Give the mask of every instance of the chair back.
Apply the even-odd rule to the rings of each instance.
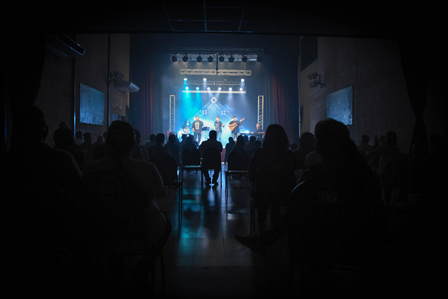
[[[182,153],[182,164],[183,166],[196,165],[200,165],[201,163],[201,156],[200,151],[196,148],[186,148]]]
[[[232,151],[229,155],[227,159],[228,165],[228,170],[247,170],[249,166],[249,157],[247,153],[243,151]]]
[[[214,147],[210,147],[205,150],[204,151],[202,157],[202,167],[205,169],[216,169],[221,168],[221,151]]]
[[[255,185],[255,191],[254,196],[255,202],[266,201],[275,201],[281,204],[286,204],[290,193],[296,185],[296,181],[294,173],[294,165],[286,159],[280,158],[278,159],[269,159],[260,164],[256,172]]]
[[[297,185],[291,193],[289,210],[297,215],[296,220],[291,229],[288,238],[291,257],[312,264],[327,267],[337,264],[356,266],[364,266],[380,251],[381,242],[385,229],[385,214],[380,198],[376,201],[366,199],[369,195],[349,191],[357,188],[349,182],[337,178],[330,180],[308,180]]]
[[[155,165],[159,172],[163,180],[164,186],[173,186],[178,180],[178,176],[177,172],[178,168],[178,165],[174,157],[170,154],[166,152],[157,152],[152,155],[148,160]]]

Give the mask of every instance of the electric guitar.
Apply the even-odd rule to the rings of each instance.
[[[245,118],[240,119],[242,120],[236,122],[232,124],[228,124],[229,129],[232,130],[237,126],[237,123],[241,124],[244,119],[245,121]]]

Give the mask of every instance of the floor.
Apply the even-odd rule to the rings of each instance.
[[[167,192],[166,196],[158,200],[158,204],[171,220],[174,228],[169,240],[164,249],[164,264],[166,283],[166,292],[162,292],[161,274],[156,276],[156,298],[256,298],[282,295],[282,298],[298,297],[301,290],[296,275],[292,289],[287,288],[289,259],[284,238],[280,240],[270,248],[265,256],[259,256],[233,239],[235,234],[245,235],[249,233],[249,198],[245,188],[245,178],[229,180],[229,190],[227,204],[225,193],[225,177],[221,174],[218,186],[209,187],[201,186],[200,173],[194,170],[184,173],[183,208],[179,211],[177,190]],[[419,206],[418,198],[411,197],[406,207],[399,203],[389,213],[389,236],[382,253],[375,267],[373,276],[364,287],[359,274],[341,271],[327,273],[318,286],[314,298],[320,297],[318,292],[327,289],[326,295],[336,295],[336,284],[345,297],[361,298],[394,297],[401,296],[408,292],[421,291],[425,292],[425,285],[421,284],[422,280],[418,279],[420,268],[410,265],[420,264],[413,246],[415,239],[414,235],[419,232],[415,227]],[[223,165],[224,172],[227,165]]]

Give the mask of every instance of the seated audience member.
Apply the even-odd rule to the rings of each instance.
[[[202,156],[207,149],[213,147],[219,150],[219,152],[222,152],[223,147],[221,142],[217,141],[217,133],[214,129],[209,132],[209,139],[205,141],[203,141],[199,147],[199,150]],[[219,176],[219,174],[221,170],[221,165],[220,163],[219,168],[214,169],[213,179],[212,183],[216,186],[218,184],[217,180]],[[205,179],[205,184],[208,185],[211,183],[211,179],[207,169],[203,169],[203,171]]]
[[[60,296],[59,281],[56,249],[61,246],[66,247],[72,237],[69,219],[74,190],[78,188],[82,173],[73,157],[67,151],[50,148],[45,142],[48,133],[48,129],[43,112],[35,106],[24,106],[14,118],[11,147],[7,154],[2,170],[3,174],[1,190],[4,215],[3,220],[8,227],[4,231],[5,253],[8,258],[4,263],[4,269],[8,274],[4,282],[18,296],[22,295],[43,294],[52,297]],[[28,287],[24,288],[24,279]],[[47,285],[51,281],[54,287]],[[25,276],[33,279],[25,279]]]
[[[296,166],[294,154],[289,150],[289,143],[288,138],[285,131],[281,125],[275,124],[271,124],[266,130],[265,138],[264,138],[262,147],[255,151],[252,158],[249,168],[249,178],[252,182],[255,179],[256,171],[260,165],[260,164],[269,159],[272,159],[280,157],[284,158],[290,161]]]
[[[313,151],[314,151],[314,135],[309,132],[305,132],[300,135],[299,141],[298,150],[294,152],[297,164],[297,167],[303,171],[306,167],[306,163],[305,165],[307,155]]]
[[[170,153],[170,152],[169,148],[164,147],[165,140],[165,136],[163,133],[159,133],[156,135],[155,144],[155,145],[149,148],[148,149],[148,156],[150,156],[154,153],[159,152],[165,152]]]
[[[255,151],[262,147],[262,141],[260,140],[256,140],[253,147],[249,150],[248,154],[249,156],[250,161]]]
[[[263,147],[255,151],[250,162],[248,175],[250,181],[254,182],[254,187],[257,179],[257,170],[262,163],[269,160],[280,159],[284,159],[290,162],[292,168],[295,168],[295,158],[293,153],[289,149],[289,140],[283,127],[277,124],[272,124],[268,126],[263,143]],[[271,223],[274,223],[280,216],[281,203],[277,201],[273,201],[263,196],[258,201],[260,207],[258,210],[258,214],[257,219],[259,228],[262,232],[265,228],[265,223],[267,215],[267,207],[270,206],[271,214]],[[284,178],[286,182],[278,182],[284,185],[287,185],[290,192],[292,190],[295,184],[296,180],[294,176],[294,172],[292,172],[290,178]],[[256,188],[252,191],[256,193]]]
[[[237,142],[236,143],[233,147],[232,151],[242,151],[247,153],[247,149],[245,140],[243,135],[239,135],[237,138]]]
[[[135,145],[133,150],[131,154],[131,158],[139,160],[142,160],[147,161],[149,157],[148,154],[148,153],[145,148],[141,145],[141,133],[137,130],[135,130]]]
[[[357,147],[358,150],[361,155],[366,156],[366,154],[368,151],[372,146],[370,145],[369,144],[370,139],[369,136],[364,134],[364,135],[361,136],[361,143]]]
[[[72,154],[78,165],[81,169],[85,165],[86,159],[84,151],[74,142],[72,129],[71,131],[64,122],[61,122],[59,128],[54,132],[53,137],[55,144],[53,148],[54,149],[64,150]]]
[[[75,142],[77,145],[81,145],[83,143],[83,139],[82,137],[83,135],[81,131],[77,131],[75,135]]]
[[[305,162],[305,169],[309,169],[311,165],[317,164],[318,163],[322,161],[322,159],[318,153],[318,152],[314,150],[315,151],[310,152],[306,157]]]
[[[96,141],[93,143],[93,147],[95,147],[100,144],[104,143],[103,136],[98,136]]]
[[[121,219],[124,233],[136,222],[135,216],[139,221],[138,231],[128,231],[132,243],[126,243],[136,250],[150,250],[154,248],[161,250],[171,233],[171,223],[169,219],[159,208],[155,201],[163,192],[163,181],[156,167],[150,162],[131,158],[131,153],[135,146],[134,131],[130,124],[120,121],[113,121],[108,131],[106,142],[109,154],[106,158],[88,163],[83,169],[83,185],[79,203],[79,210],[82,216],[83,211],[95,211],[91,214],[79,218],[87,218],[87,225],[96,222],[91,219]],[[99,177],[98,173],[115,170],[127,179],[126,187],[133,190],[141,196],[132,197],[136,202],[130,202],[120,209],[116,209],[112,206],[103,208],[96,206],[97,202],[92,197],[92,191],[104,176]],[[96,224],[102,228],[107,226],[107,223],[97,223],[91,227],[87,226],[86,231],[97,231]],[[118,213],[122,211],[123,215],[111,215],[107,217],[101,213],[111,212]],[[110,226],[116,226],[118,223],[110,223]]]
[[[256,139],[256,136],[252,136],[249,138],[249,142],[246,147],[246,151],[247,153],[254,147]]]
[[[359,208],[356,219],[340,219],[346,223],[351,220],[350,227],[355,229],[363,227],[369,228],[362,232],[363,242],[365,236],[367,241],[372,247],[368,249],[379,250],[382,235],[385,229],[385,211],[381,199],[381,188],[376,176],[364,159],[358,152],[354,142],[350,139],[349,131],[343,123],[332,119],[317,122],[315,129],[316,149],[322,161],[313,165],[301,175],[299,183],[310,181],[325,189],[327,185],[337,189],[338,194],[349,200],[354,200],[353,205]],[[300,197],[290,201],[285,214],[274,224],[272,229],[260,235],[246,236],[234,236],[237,240],[259,254],[264,254],[269,246],[289,231],[296,230],[301,224],[299,215],[308,212],[302,210]],[[360,243],[361,248],[366,248],[366,244]],[[358,215],[361,211],[365,214]]]
[[[192,135],[188,135],[185,140],[185,142],[181,147],[181,149],[182,153],[185,149],[190,148],[197,148],[197,147],[194,142],[193,140],[193,136]]]
[[[234,137],[229,137],[228,140],[228,142],[225,147],[225,161],[227,164],[227,160],[228,156],[231,152],[232,151],[235,144],[235,142],[233,138]]]
[[[86,156],[86,162],[88,162],[92,160],[93,158],[94,144],[93,146],[92,140],[91,133],[87,132],[83,134],[84,142],[81,144],[80,145],[81,148],[84,152]]]
[[[397,134],[393,131],[388,131],[385,136],[385,144],[379,144],[376,139],[374,146],[367,151],[366,156],[367,161],[371,161],[373,159],[378,158],[378,166],[375,172],[379,175],[381,175],[383,167],[387,160],[390,156],[396,153],[401,153],[400,149],[397,145]]]
[[[174,134],[170,134],[168,141],[165,145],[170,151],[171,155],[173,156],[176,161],[178,165],[180,165],[181,159],[181,152],[179,143],[176,135]]]
[[[148,149],[156,144],[156,135],[154,134],[150,134],[149,141],[148,141],[144,144],[144,148],[148,151]]]

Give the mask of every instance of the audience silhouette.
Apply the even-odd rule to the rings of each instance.
[[[376,250],[379,250],[379,239],[385,228],[384,207],[381,201],[381,190],[380,185],[375,175],[364,159],[358,152],[354,142],[350,139],[348,130],[344,124],[335,120],[327,119],[317,123],[315,128],[316,148],[318,154],[322,157],[322,161],[313,165],[301,175],[298,187],[303,182],[314,182],[318,188],[332,186],[344,197],[354,201],[354,205],[361,207],[355,221],[351,222],[352,227],[369,227],[364,233],[378,238],[372,240]],[[258,235],[241,236],[236,234],[235,239],[259,254],[264,254],[268,248],[282,236],[300,226],[300,213],[306,213],[300,203],[308,198],[304,194],[302,198],[291,199],[285,214],[273,225],[272,229]],[[375,219],[376,223],[361,223],[363,218],[370,220]],[[339,219],[343,221],[350,221],[353,219]]]
[[[208,148],[215,148],[221,153],[223,148],[222,143],[218,141],[217,140],[217,133],[214,129],[209,132],[209,139],[205,141],[203,141],[199,147],[199,151],[200,151],[202,157],[204,157],[204,154]],[[205,184],[208,185],[212,183],[217,187],[218,183],[217,180],[219,176],[219,174],[221,170],[221,163],[219,163],[219,168],[217,164],[215,166],[213,176],[213,180],[211,183],[211,179],[210,176],[208,172],[208,168],[204,168],[203,171],[205,180]]]
[[[256,188],[257,172],[260,166],[266,161],[271,160],[282,159],[288,161],[292,168],[295,168],[295,158],[293,153],[289,149],[289,140],[283,127],[277,124],[271,124],[267,129],[262,147],[254,152],[249,165],[249,179]],[[274,223],[280,215],[281,202],[277,200],[263,196],[255,189],[251,191],[255,195],[256,191],[260,196],[254,196],[254,201],[256,201],[258,206],[258,215],[257,219],[260,230],[264,231],[268,205],[271,209],[271,223]],[[281,177],[288,182],[278,182],[279,185],[291,185],[289,192],[291,191],[294,186],[295,181],[294,172],[292,172],[291,178]],[[278,180],[281,178],[271,177],[270,181]]]
[[[84,234],[87,244],[92,241],[97,246],[111,250],[139,251],[155,252],[155,257],[160,254],[171,233],[172,227],[170,219],[161,211],[154,200],[163,194],[164,188],[162,179],[156,167],[148,161],[132,159],[131,152],[135,147],[134,130],[130,124],[122,121],[114,121],[109,128],[106,141],[109,150],[106,158],[88,163],[83,170],[83,182],[77,204],[77,218],[80,222],[79,226]],[[148,282],[148,275],[153,266],[154,258],[144,256],[135,278],[143,289]],[[113,194],[124,191],[130,194],[117,197]]]
[[[303,170],[306,168],[306,161],[307,155],[313,151],[314,149],[314,136],[312,133],[308,132],[303,132],[305,133],[302,133],[299,139],[298,150],[294,152],[297,163],[297,165],[298,169]]]
[[[229,154],[230,154],[233,149],[234,145],[235,147],[235,142],[233,138],[234,137],[229,137],[228,140],[228,142],[225,147],[225,159],[224,159],[227,164],[227,159]]]
[[[173,133],[171,133],[165,146],[167,148],[168,148],[171,154],[174,158],[178,165],[181,165],[181,151],[179,142],[176,135]]]
[[[78,188],[81,175],[81,170],[71,154],[64,150],[53,149],[44,143],[48,133],[48,129],[43,111],[34,106],[26,106],[21,109],[21,113],[14,117],[13,140],[10,149],[7,153],[3,170],[2,187],[2,199],[4,215],[4,223],[9,226],[4,230],[6,238],[5,243],[8,257],[5,262],[7,277],[6,283],[19,297],[21,292],[30,291],[34,294],[44,294],[51,297],[59,292],[59,280],[57,264],[57,247],[64,246],[71,240],[69,215],[74,198],[74,191]]]

